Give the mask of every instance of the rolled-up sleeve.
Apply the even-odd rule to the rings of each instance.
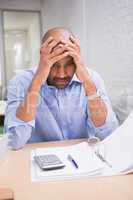
[[[7,105],[6,109],[4,127],[5,133],[7,133],[9,137],[9,145],[10,145],[12,149],[18,149],[24,146],[30,138],[31,137],[31,133],[35,126],[35,120],[29,121],[30,122],[25,122],[21,120],[16,117],[16,112],[17,108],[21,102],[24,98],[25,94],[27,90],[27,86],[25,80],[20,80],[19,77],[15,77],[14,79],[9,82],[9,84],[7,92]]]
[[[91,129],[92,130],[91,132],[92,136],[96,136],[100,138],[101,140],[103,139],[113,132],[118,126],[118,121],[115,114],[113,110],[109,99],[106,91],[104,82],[100,75],[96,72],[93,71],[92,74],[92,79],[98,91],[100,92],[102,100],[103,100],[107,108],[107,114],[106,118],[105,123],[101,126],[96,127],[93,122],[92,123],[90,111],[88,105],[87,108],[88,119],[87,121],[88,125]]]

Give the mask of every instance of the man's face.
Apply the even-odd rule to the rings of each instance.
[[[61,60],[60,60],[53,65],[50,71],[47,81],[49,85],[52,85],[60,89],[62,89],[66,87],[68,85],[72,78],[75,72],[76,67],[75,66],[73,59],[71,56],[68,56],[66,57]]]

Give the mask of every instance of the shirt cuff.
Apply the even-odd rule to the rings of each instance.
[[[119,124],[114,112],[113,111],[111,107],[110,109],[110,105],[104,101],[107,107],[107,114],[105,122],[103,125],[96,127],[91,119],[90,112],[88,106],[87,107],[88,116],[87,123],[89,127],[91,126],[92,131],[91,134],[90,132],[91,136],[95,136],[99,138],[101,140],[102,140],[109,135],[117,128]]]
[[[22,148],[27,142],[30,139],[32,131],[32,127],[28,125],[21,125],[17,127],[14,127],[10,128],[6,134],[8,135],[9,141],[8,145],[11,149],[16,150]]]

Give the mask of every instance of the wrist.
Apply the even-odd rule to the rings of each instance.
[[[36,73],[40,75],[41,76],[48,76],[49,72],[50,72],[50,68],[51,68],[47,62],[43,62],[41,61],[40,60],[38,68]]]
[[[40,78],[40,77],[35,76],[33,79],[29,89],[29,91],[39,91],[41,86],[43,82]]]
[[[50,71],[50,67],[48,65],[44,65],[41,63],[40,63],[35,75],[34,79],[35,85],[37,84],[38,85],[42,84],[42,82],[46,81],[48,77]]]
[[[77,73],[83,84],[88,84],[88,82],[91,82],[91,78],[90,73],[89,75],[87,68],[83,65],[85,64],[80,64],[82,65],[77,65]]]
[[[35,91],[40,90],[40,88],[43,82],[47,80],[45,78],[43,74],[44,73],[40,73],[42,72],[38,70],[37,71],[32,81],[30,89],[31,87],[33,91],[34,90],[37,90]]]
[[[96,87],[91,78],[89,77],[87,77],[84,81],[83,83],[86,93],[87,96],[95,94],[97,91]]]
[[[101,94],[99,90],[96,91],[96,92],[90,95],[87,95],[87,100],[89,101],[93,101],[101,98]]]

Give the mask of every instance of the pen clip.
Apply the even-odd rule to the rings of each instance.
[[[99,152],[95,151],[96,156],[103,162],[107,164],[105,165],[108,165],[108,167],[112,168],[112,165],[102,156]]]

